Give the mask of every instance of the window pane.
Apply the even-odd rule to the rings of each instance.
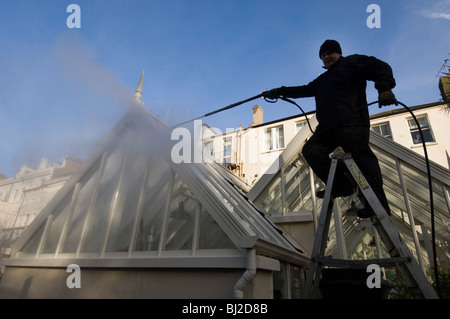
[[[422,141],[419,131],[418,130],[416,131],[412,131],[411,134],[412,139],[414,144],[418,144],[423,142]]]
[[[267,129],[265,134],[266,148],[267,151],[272,150],[281,149],[279,148],[284,148],[284,135],[283,126],[278,126],[280,127],[271,128]]]
[[[433,137],[430,129],[422,129],[422,132],[425,142],[434,142],[434,137]],[[418,144],[422,143],[422,139],[421,138],[420,133],[417,129],[417,131],[411,132],[411,134],[413,141],[414,144]]]
[[[281,172],[279,171],[270,184],[266,188],[258,197],[255,202],[258,206],[261,209],[268,213],[276,215],[278,214],[282,214],[282,208],[281,185]]]
[[[307,122],[305,121],[300,122],[296,123],[296,133],[298,133],[304,126],[305,128],[305,126]]]
[[[84,222],[87,212],[89,208],[89,203],[91,202],[91,198],[94,192],[94,186],[96,181],[97,181],[99,164],[94,166],[81,183],[81,188],[78,195],[73,211],[70,218],[67,222],[68,229],[62,244],[62,250],[59,252],[66,253],[75,253],[77,249],[79,243]]]
[[[280,148],[284,148],[284,131],[282,126],[277,128],[276,127],[277,137],[277,144],[276,148],[278,149]]]
[[[391,132],[389,124],[385,124],[380,126],[381,130],[381,134],[384,136],[391,136]]]
[[[51,223],[48,228],[46,238],[43,249],[42,249],[41,253],[55,253],[56,249],[61,233],[65,220],[66,220],[70,204],[71,193],[63,200],[55,211],[56,215],[48,215],[55,217]]]
[[[170,182],[172,173],[167,163],[160,161],[153,164],[150,168],[150,174],[145,186],[144,192],[145,196],[141,210],[136,239],[135,240],[134,250],[139,251],[153,251],[158,249],[162,227],[163,219],[168,198]]]
[[[235,247],[229,238],[207,211],[202,207],[199,218],[199,230],[198,249],[230,249]]]
[[[371,130],[381,135],[381,130],[380,126],[374,126],[370,129],[373,129]]]
[[[231,155],[232,151],[231,148],[232,138],[230,137],[225,139],[224,138],[224,143],[223,158],[224,156],[223,162],[224,164],[229,163],[231,163]]]
[[[371,130],[383,136],[392,140],[392,133],[391,131],[389,122],[385,123],[377,125],[371,127]]]
[[[106,251],[110,252],[117,251],[128,251],[133,224],[134,219],[136,215],[142,186],[146,163],[144,155],[129,155],[125,164],[125,168],[120,179],[116,195],[112,204],[113,206],[111,230],[109,234],[109,239]]]
[[[274,271],[273,274],[273,298],[276,299],[287,299],[289,298],[288,293],[288,283],[287,268],[287,264],[284,262],[280,262],[280,271]]]
[[[271,150],[273,149],[272,140],[272,131],[271,129],[267,129],[266,132],[265,136],[266,146],[266,150]]]
[[[434,142],[434,138],[433,137],[430,129],[424,129],[426,130],[422,130],[423,135],[425,140],[425,142]]]
[[[408,119],[408,123],[411,131],[414,130],[416,130],[418,128],[416,122],[415,123],[414,119],[410,119],[409,121]]]
[[[81,252],[91,253],[95,252],[99,254],[105,239],[107,219],[109,213],[112,200],[116,193],[117,185],[122,168],[121,167],[122,161],[125,153],[123,149],[121,150],[116,150],[108,158],[101,180],[97,194],[90,212],[86,236]]]
[[[21,251],[24,253],[29,254],[35,254],[37,251],[37,249],[45,227],[45,221],[40,227],[34,234],[27,243],[26,243]]]
[[[170,201],[167,230],[164,250],[186,250],[192,248],[192,243],[195,215],[197,208],[197,201],[193,199],[189,196],[189,192],[186,185],[184,183],[178,182],[175,187],[172,197]]]
[[[300,299],[302,296],[303,279],[302,278],[302,269],[299,267],[293,264],[289,264],[290,268],[290,278],[291,290],[291,294],[290,298],[293,299]]]
[[[429,126],[428,120],[426,116],[422,116],[424,117],[418,117],[417,119],[422,129],[424,128],[428,128]]]
[[[285,189],[285,206],[287,210],[287,213],[294,212],[298,212],[302,210],[312,210],[311,184],[310,181],[309,167],[299,159],[294,161],[284,169],[285,179],[284,185]]]

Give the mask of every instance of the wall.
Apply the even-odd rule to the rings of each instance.
[[[51,298],[77,298],[88,299],[92,298],[103,299],[117,298],[124,299],[128,298],[139,299],[151,298],[176,299],[233,299],[233,287],[246,269],[105,269],[85,268],[81,269],[81,288],[67,288],[66,281],[71,274],[62,268],[36,268],[14,267],[8,266],[0,283],[0,298],[25,298],[29,299],[36,298],[46,299]],[[273,298],[272,272],[259,270],[253,282],[244,293],[244,298]]]
[[[450,111],[445,109],[445,104],[441,105],[438,105],[416,109],[413,110],[414,116],[419,117],[422,115],[427,115],[435,140],[435,142],[426,144],[429,159],[446,168],[450,168],[449,161],[447,155],[450,155],[450,139],[448,139],[448,128],[450,125]],[[372,120],[370,124],[374,125],[386,122],[390,123],[393,139],[396,142],[418,153],[423,156],[424,152],[422,144],[413,144],[408,123],[408,119],[413,119],[410,113],[405,111],[399,114],[388,115],[379,117]]]
[[[219,163],[223,163],[223,156],[224,138],[228,137],[232,137],[232,145],[233,163],[239,164],[239,168],[235,171],[248,185],[252,185],[265,173],[272,173],[267,171],[274,161],[276,161],[289,142],[293,139],[297,132],[296,123],[305,121],[304,116],[296,116],[291,118],[285,119],[278,121],[270,122],[255,126],[218,135],[213,140],[213,148],[214,160]],[[284,147],[276,150],[266,150],[265,141],[265,130],[282,125],[284,133]],[[304,128],[308,129],[306,125]]]
[[[23,165],[14,178],[0,180],[0,255],[9,255],[11,245],[22,230],[28,226],[51,199],[67,181],[70,177],[78,168],[81,164],[81,160],[67,156],[62,163],[54,163],[48,166],[48,161],[45,157],[41,161],[38,170],[28,165]]]

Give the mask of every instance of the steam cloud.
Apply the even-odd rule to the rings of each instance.
[[[85,159],[106,134],[112,129],[133,103],[134,89],[126,87],[117,74],[98,61],[95,50],[79,36],[66,34],[60,38],[47,50],[41,54],[28,54],[23,60],[28,59],[27,64],[40,65],[36,67],[41,72],[29,72],[24,64],[19,71],[27,74],[27,81],[29,85],[20,92],[24,97],[18,100],[25,104],[19,107],[26,113],[25,120],[10,124],[15,126],[15,136],[19,142],[1,152],[9,158],[2,158],[0,165],[4,167],[1,172],[9,177],[13,177],[21,166],[25,164],[37,167],[42,157],[48,158],[50,163],[62,161],[66,155],[73,155]],[[136,73],[136,84],[140,74]],[[9,119],[11,123],[18,119]]]

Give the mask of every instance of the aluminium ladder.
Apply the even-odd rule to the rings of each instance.
[[[434,299],[438,298],[436,293],[395,227],[386,211],[381,204],[372,189],[349,153],[344,153],[340,146],[330,155],[332,159],[320,216],[316,231],[315,238],[310,265],[307,276],[304,293],[304,298],[314,298],[318,296],[318,289],[321,277],[322,269],[325,266],[337,268],[366,268],[370,264],[376,264],[381,267],[388,266],[396,266],[398,270],[404,279],[412,294],[419,298]],[[371,219],[373,224],[381,239],[384,243],[391,257],[392,258],[365,260],[353,260],[333,259],[324,257],[334,200],[331,196],[331,191],[338,162],[342,160],[350,172],[351,177],[358,186],[358,195],[360,199],[372,208],[374,215]]]

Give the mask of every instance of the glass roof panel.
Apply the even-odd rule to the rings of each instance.
[[[22,249],[22,252],[26,254],[33,255],[37,253],[38,247],[41,239],[44,232],[45,227],[45,223],[41,225],[40,226],[30,239],[25,243]]]
[[[144,185],[141,191],[139,202],[140,204],[137,214],[135,226],[136,235],[134,239],[133,251],[158,251],[159,246],[164,215],[163,212],[170,198],[169,191],[170,185],[173,179],[173,175],[169,167],[166,163],[161,163],[153,160],[150,164]]]
[[[230,249],[235,247],[229,238],[214,219],[207,212],[203,207],[201,207],[199,217],[200,222],[199,224],[199,228],[198,249]]]
[[[56,211],[57,212],[56,216],[50,214],[47,220],[48,224],[43,237],[43,246],[38,253],[43,253],[43,254],[55,252],[63,226],[69,212],[70,206],[70,200],[71,196],[66,196],[66,198],[61,202]]]
[[[75,201],[71,212],[70,212],[63,229],[60,240],[60,248],[56,251],[59,253],[76,253],[78,246],[86,215],[85,212],[89,211],[89,206],[92,201],[94,190],[99,173],[98,170],[100,163],[99,159],[75,187],[73,200]]]
[[[271,182],[258,197],[255,201],[255,204],[259,206],[262,210],[272,215],[282,215],[283,209],[283,205],[281,187],[281,170],[274,177]]]
[[[216,191],[233,213],[229,216],[234,218],[234,221],[229,222],[238,222],[241,227],[247,232],[247,236],[255,235],[260,237],[290,248],[294,248],[291,242],[279,232],[277,227],[266,218],[264,214],[260,213],[259,210],[248,201],[243,199],[242,195],[235,192],[235,188],[229,183],[219,179],[219,174],[210,166],[205,166],[205,172],[204,172],[208,185]]]
[[[132,155],[128,152],[125,160],[111,206],[110,224],[106,252],[113,252],[128,251],[132,233],[134,219],[136,215],[139,203],[140,191],[144,181],[145,172],[147,164],[146,158],[142,154]]]
[[[80,245],[80,253],[100,253],[106,236],[108,215],[111,209],[115,204],[117,197],[117,189],[120,176],[123,176],[125,168],[125,150],[120,148],[108,155],[103,169],[100,167],[100,181],[95,191],[95,195],[87,213],[81,240]]]
[[[297,160],[292,161],[283,171],[284,172],[285,196],[286,213],[295,212],[300,212],[300,210],[307,210],[311,211],[313,208],[312,201],[310,171],[308,166],[302,157],[298,157]]]

